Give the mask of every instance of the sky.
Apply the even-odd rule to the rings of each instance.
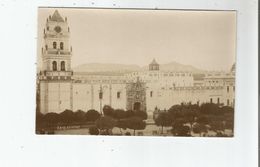
[[[222,70],[226,71],[230,69],[236,58],[236,13],[233,11],[199,11],[177,10],[134,10],[112,9],[59,8],[58,10],[62,17],[67,17],[68,22],[71,34],[70,41],[73,48],[72,67],[88,63],[105,63],[128,64],[135,64],[140,66],[144,66],[150,63],[154,57],[159,64],[166,64],[174,61],[182,64],[189,65],[206,70]],[[42,46],[44,46],[43,35],[43,30],[46,22],[46,18],[54,13],[55,9],[51,8],[39,8],[38,13],[38,64],[41,65],[40,51]]]

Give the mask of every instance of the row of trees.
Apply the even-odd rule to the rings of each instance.
[[[172,127],[171,131],[173,135],[178,136],[190,136],[192,132],[200,134],[205,133],[209,130],[215,131],[218,135],[222,135],[225,129],[231,129],[233,132],[234,114],[234,108],[227,106],[220,107],[219,105],[211,103],[207,103],[200,106],[191,104],[177,105],[172,106],[168,111],[159,112],[157,116],[155,116],[155,123],[157,126],[161,126],[162,132],[163,134],[163,127]]]
[[[94,110],[90,110],[86,112],[79,110],[75,112],[74,112],[70,110],[66,110],[61,113],[52,113],[42,114],[39,112],[37,112],[36,117],[36,128],[38,129],[54,127],[61,126],[65,126],[76,125],[85,124],[91,122],[95,122],[99,117],[100,119],[101,115],[98,111]]]
[[[75,112],[70,110],[66,110],[61,113],[52,113],[42,114],[39,112],[37,112],[36,117],[36,130],[49,129],[55,128],[58,126],[64,126],[81,125],[90,124],[92,125],[89,130],[90,134],[97,135],[97,134],[110,135],[112,134],[112,129],[115,127],[119,127],[122,134],[122,129],[132,129],[135,135],[135,130],[145,129],[146,124],[145,124],[144,120],[147,119],[147,113],[143,111],[134,111],[130,110],[126,111],[121,109],[114,109],[106,104],[103,108],[103,114],[101,114],[95,110],[90,110],[86,112],[79,110]]]

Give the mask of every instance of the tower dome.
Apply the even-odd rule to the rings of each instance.
[[[159,69],[159,65],[154,58],[153,60],[149,65],[149,71],[158,71]]]

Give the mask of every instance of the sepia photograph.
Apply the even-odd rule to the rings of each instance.
[[[36,112],[35,133],[41,135],[97,135],[124,136],[206,137],[234,137],[236,102],[235,96],[236,88],[236,11],[200,10],[164,10],[80,8],[38,8],[37,43],[37,58],[36,91]]]

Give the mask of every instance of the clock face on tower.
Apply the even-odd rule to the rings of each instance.
[[[59,26],[57,26],[53,29],[58,33],[62,32],[61,31],[61,27]]]

